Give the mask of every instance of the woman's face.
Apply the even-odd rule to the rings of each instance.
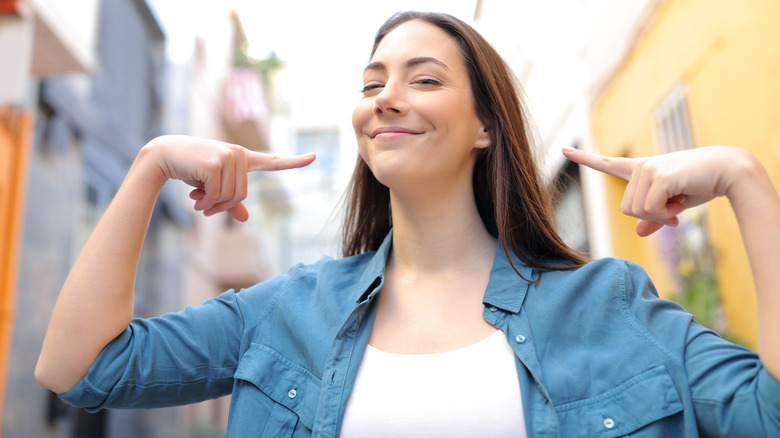
[[[436,26],[420,20],[413,20],[400,25],[384,37],[364,72],[363,95],[353,112],[353,123],[361,155],[379,181],[392,189],[417,188],[437,186],[449,187],[459,179],[468,178],[469,185],[477,149],[488,146],[489,139],[482,123],[476,115],[469,77],[464,60],[454,39]]]

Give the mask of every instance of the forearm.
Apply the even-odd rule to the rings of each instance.
[[[112,202],[79,256],[58,297],[36,368],[36,377],[40,384],[58,393],[71,389],[86,373],[101,350],[129,324],[133,314],[133,299],[135,276],[144,239],[156,199],[166,179],[154,161],[153,152],[144,148],[137,158]]]
[[[780,294],[777,290],[777,286],[780,282],[780,211],[780,199],[768,175],[755,157],[749,156],[744,163],[733,163],[741,169],[741,175],[733,184],[727,195],[737,218],[753,276],[758,301],[758,351],[763,364],[776,379],[780,380],[780,351],[776,339],[780,332]]]

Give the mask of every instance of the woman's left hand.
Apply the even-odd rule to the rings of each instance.
[[[727,196],[739,226],[755,285],[758,307],[758,351],[762,363],[775,379],[780,380],[780,351],[776,339],[780,329],[780,294],[777,290],[780,274],[777,268],[780,260],[780,198],[768,173],[755,156],[745,150],[734,147],[704,147],[651,157],[635,159],[607,157],[567,148],[564,153],[570,160],[628,181],[621,207],[624,213],[639,218],[637,233],[641,236],[650,235],[664,225],[677,225],[677,215],[685,209],[708,201],[717,196]]]
[[[607,157],[567,147],[562,151],[566,157],[575,162],[628,181],[621,205],[621,209],[623,213],[640,219],[635,231],[641,236],[648,236],[665,225],[678,225],[677,216],[685,209],[704,203],[718,196],[728,196],[735,182],[756,160],[746,151],[737,147],[710,146],[643,158]]]

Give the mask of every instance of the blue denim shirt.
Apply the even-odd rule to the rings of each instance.
[[[515,354],[528,434],[534,437],[583,436],[780,436],[780,385],[762,366],[755,353],[730,343],[692,320],[692,316],[673,303],[659,299],[645,272],[634,264],[614,259],[600,259],[574,271],[545,271],[540,282],[532,285],[513,272],[499,244],[484,299],[484,319],[504,332]],[[339,260],[324,259],[310,266],[297,265],[287,274],[236,293],[229,291],[198,307],[146,320],[137,319],[103,351],[80,384],[61,396],[71,404],[94,410],[105,408],[146,408],[191,403],[232,393],[227,436],[337,437],[343,415],[371,330],[391,240],[389,235],[378,251]],[[512,261],[525,278],[537,278],[539,274],[516,258]]]

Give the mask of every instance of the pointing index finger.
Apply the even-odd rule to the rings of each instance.
[[[252,151],[247,151],[248,171],[273,171],[305,167],[315,160],[315,154],[311,153],[303,155],[284,157],[270,155]]]
[[[598,171],[627,180],[629,180],[636,165],[635,159],[620,157],[607,157],[572,148],[564,148],[563,153],[569,160],[586,166]]]

